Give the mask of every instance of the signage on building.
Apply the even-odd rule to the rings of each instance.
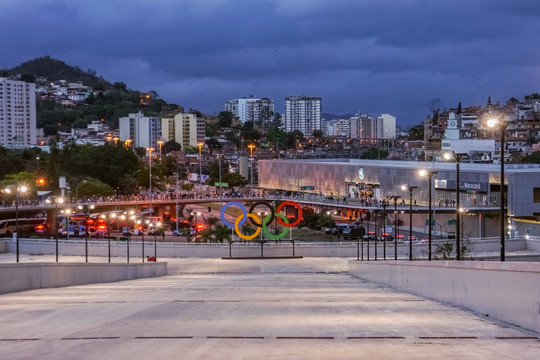
[[[464,181],[460,181],[460,192],[487,192],[488,188],[487,183],[477,182]],[[456,190],[456,180],[443,180],[435,179],[435,188],[439,189]]]
[[[315,186],[300,186],[300,190],[315,190]]]
[[[364,172],[363,168],[360,168],[358,171],[358,176],[360,180],[363,180],[364,178]]]

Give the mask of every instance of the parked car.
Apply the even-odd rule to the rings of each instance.
[[[132,232],[130,228],[128,227],[123,227],[122,230],[122,235],[125,236],[131,236],[132,234]]]

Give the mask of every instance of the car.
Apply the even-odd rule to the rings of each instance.
[[[69,225],[67,229],[65,228],[60,228],[58,231],[59,235],[64,236],[75,236],[73,237],[80,236],[84,236],[86,235],[86,231],[84,226],[80,225]]]
[[[179,228],[179,230],[173,230],[173,232],[172,232],[174,236],[185,236],[189,234],[191,236],[195,235],[196,233],[195,229],[193,227],[189,228],[185,227],[183,228]]]
[[[132,232],[130,228],[128,227],[123,227],[122,230],[122,235],[125,236],[131,236],[132,234]]]

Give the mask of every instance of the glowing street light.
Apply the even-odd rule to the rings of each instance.
[[[25,194],[28,190],[28,189],[25,185],[21,185],[16,187],[14,186],[10,186],[6,187],[3,191],[7,194],[11,194],[13,191],[15,194],[16,219],[16,261],[18,264],[19,260],[19,204],[20,196]]]
[[[505,200],[505,193],[504,164],[504,160],[505,156],[504,151],[505,135],[508,124],[504,121],[499,121],[498,119],[492,118],[487,121],[487,126],[491,128],[499,127],[501,135],[500,142],[500,162],[501,166],[500,171],[500,261],[505,261],[505,231],[506,233],[505,225],[506,221]]]
[[[412,261],[412,241],[413,237],[412,232],[412,206],[413,202],[412,197],[413,191],[418,187],[416,186],[406,185],[402,185],[401,188],[403,191],[408,190],[409,192],[409,261]]]
[[[428,198],[429,202],[428,211],[429,212],[428,219],[429,224],[428,227],[429,234],[428,235],[428,260],[432,260],[432,221],[433,223],[432,214],[432,176],[438,173],[437,171],[432,171],[423,169],[418,172],[420,176],[425,177],[423,176],[428,176],[429,180],[429,185]]]
[[[157,142],[159,146],[160,160],[161,162],[162,158],[162,147],[164,143],[164,141],[160,140],[157,141]]]
[[[460,164],[461,158],[466,154],[446,152],[443,156],[445,160],[450,160],[455,159],[456,163],[456,260],[461,260],[461,250],[460,252],[461,246],[460,241],[461,237],[460,228],[460,218],[459,214],[460,208]]]
[[[248,147],[250,150],[251,169],[251,176],[250,174],[251,182],[251,190],[253,187],[253,150],[255,147],[255,145],[253,144],[249,144]]]
[[[199,149],[199,182],[202,183],[202,146],[205,144],[201,142],[198,142],[197,145]]]

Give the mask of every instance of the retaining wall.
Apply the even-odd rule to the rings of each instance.
[[[0,294],[34,289],[59,287],[97,283],[105,283],[142,278],[162,276],[167,274],[167,262],[154,262],[156,263],[122,264],[84,263],[28,263],[0,264]]]
[[[229,243],[173,243],[157,242],[157,257],[194,257],[207,258],[228,257],[230,253]],[[358,248],[356,242],[311,243],[300,241],[295,243],[294,255],[308,257],[348,257],[355,258],[359,255],[367,259],[368,247],[368,242],[364,242],[363,249]],[[20,239],[19,244],[20,252],[28,254],[55,254],[55,239]],[[265,257],[293,256],[293,245],[287,241],[279,243],[269,241],[264,244],[263,251]],[[261,256],[261,248],[259,243],[252,243],[234,242],[231,253],[233,257],[256,257]],[[63,255],[85,256],[85,241],[59,239],[59,253]],[[129,247],[130,257],[154,256],[155,252],[154,242],[147,240],[144,245],[144,255],[142,249],[142,242],[132,240]],[[101,240],[90,240],[88,247],[89,256],[108,256],[108,242]],[[472,245],[473,253],[480,253],[499,250],[499,240],[477,241]],[[111,256],[118,256],[125,257],[127,253],[127,242],[111,240]],[[508,252],[527,249],[527,245],[525,239],[513,239],[506,242],[506,248]],[[428,244],[413,244],[413,257],[426,257],[428,252]],[[398,243],[398,257],[408,257],[409,251],[409,244]],[[386,258],[391,260],[394,256],[394,242],[386,242]],[[15,253],[15,241],[6,241],[6,251]],[[378,258],[383,258],[384,250],[384,243],[379,242],[377,248]],[[375,242],[369,242],[369,250],[370,258],[374,258],[375,250]],[[432,245],[432,251],[437,250],[435,241]]]
[[[398,290],[420,295],[443,302],[460,305],[499,320],[538,332],[540,332],[540,263],[461,261],[415,261],[411,262],[403,261],[370,262],[362,261],[349,261],[349,272],[358,277],[371,281],[386,284]]]

